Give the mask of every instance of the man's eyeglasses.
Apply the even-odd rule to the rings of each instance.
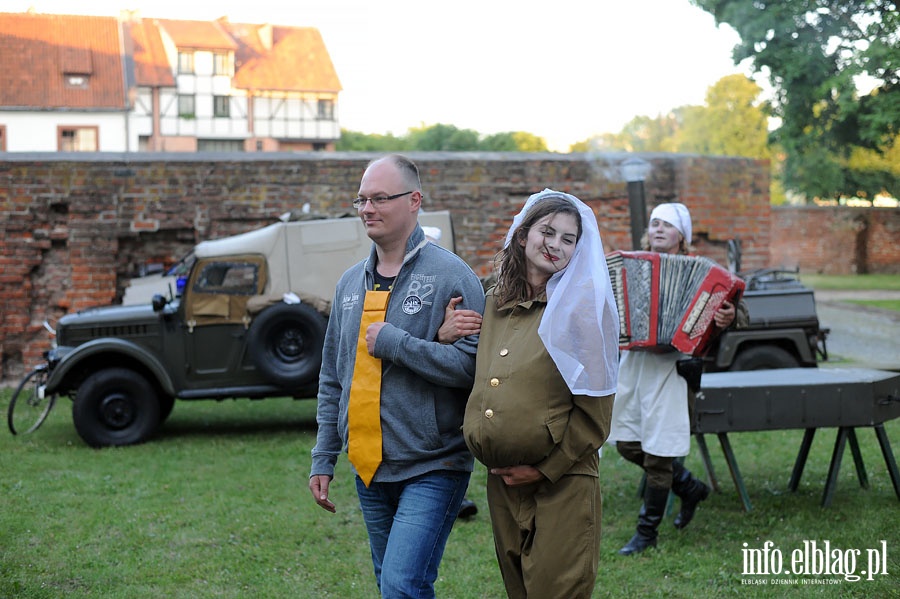
[[[366,202],[370,201],[375,207],[379,207],[383,205],[387,202],[415,192],[415,190],[404,192],[388,196],[368,198],[363,198],[359,197],[352,200],[352,204],[354,208],[359,209],[363,208]]]

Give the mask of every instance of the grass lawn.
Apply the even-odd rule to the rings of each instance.
[[[900,291],[900,275],[887,274],[839,275],[802,274],[798,276],[802,282],[816,290],[889,290]]]
[[[332,515],[314,505],[307,488],[309,453],[315,439],[314,402],[289,399],[179,402],[158,438],[141,446],[92,450],[83,444],[73,428],[69,399],[61,399],[41,430],[20,438],[0,430],[3,508],[0,512],[0,598],[192,598],[377,597],[366,538],[345,456],[340,460],[332,495],[339,511]],[[675,530],[670,516],[662,524],[659,548],[629,559],[615,553],[632,535],[638,509],[638,470],[608,448],[600,462],[604,500],[604,540],[595,597],[781,597],[787,593],[779,581],[806,581],[790,586],[791,597],[899,597],[900,579],[900,506],[873,431],[857,431],[870,488],[860,488],[848,449],[832,505],[823,509],[820,503],[834,439],[833,428],[817,433],[798,492],[787,492],[787,484],[803,432],[734,433],[730,438],[754,508],[744,513],[715,437],[707,438],[721,488],[702,504],[692,525],[684,531]],[[437,587],[438,597],[485,599],[505,597],[494,558],[484,491],[486,472],[478,467],[468,493],[481,510],[472,520],[458,522],[448,544]],[[771,541],[769,556],[782,556],[784,567],[813,540],[820,549],[828,542],[837,562],[848,570],[855,550],[861,551],[853,569],[858,574],[867,567],[867,550],[886,550],[886,573],[852,582],[839,575],[743,576],[746,550],[761,550]],[[900,419],[885,425],[894,447],[900,447]],[[686,466],[704,472],[695,446]],[[0,390],[0,408],[5,414],[10,390]]]
[[[849,300],[849,302],[860,306],[876,308],[885,310],[900,311],[900,300]]]
[[[863,275],[814,275],[804,274],[799,276],[801,281],[815,290],[821,290],[870,291],[875,290],[900,291],[900,275],[881,274]],[[877,308],[885,310],[900,311],[900,299],[854,299],[846,301],[860,306]]]

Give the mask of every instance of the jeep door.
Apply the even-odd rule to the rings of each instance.
[[[198,259],[187,283],[182,300],[186,330],[186,388],[193,389],[226,386],[231,387],[259,383],[259,376],[246,355],[246,342],[250,319],[246,305],[252,297],[260,294],[265,287],[267,274],[265,257],[253,254]]]

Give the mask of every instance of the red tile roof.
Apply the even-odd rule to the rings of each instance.
[[[22,13],[0,13],[0,107],[25,108],[125,109],[125,98],[119,27],[116,18]],[[85,76],[88,84],[83,88],[67,84],[68,76]]]
[[[201,50],[235,50],[237,45],[228,33],[215,21],[189,21],[158,19],[158,24],[172,39],[178,48]]]
[[[134,74],[127,73],[131,86],[174,87],[176,82],[163,41],[167,35],[178,48],[190,50],[222,50],[235,52],[235,75],[231,84],[237,89],[338,93],[342,87],[318,29],[254,24],[231,24],[224,18],[214,22],[132,18],[122,23],[125,36],[122,40],[119,20],[111,17],[78,16],[0,12],[0,107],[32,109],[123,109],[126,99],[122,51],[133,58]],[[68,76],[84,76],[88,82],[84,89],[67,84]]]
[[[343,89],[319,31],[314,28],[303,28],[266,25],[234,24],[219,20],[238,42],[235,58],[236,73],[233,82],[234,88],[254,90],[313,91],[336,93]]]
[[[132,45],[131,50],[134,60],[135,82],[138,86],[155,87],[176,87],[176,82],[165,51],[158,26],[155,20],[145,19],[126,22],[125,26]]]

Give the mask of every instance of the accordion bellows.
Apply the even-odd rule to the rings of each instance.
[[[736,305],[743,293],[745,285],[741,279],[708,258],[641,251],[618,251],[610,253],[606,257],[620,320],[619,348],[623,350],[669,351],[673,348],[681,352],[695,356],[704,354],[714,333],[714,315],[726,300]]]

